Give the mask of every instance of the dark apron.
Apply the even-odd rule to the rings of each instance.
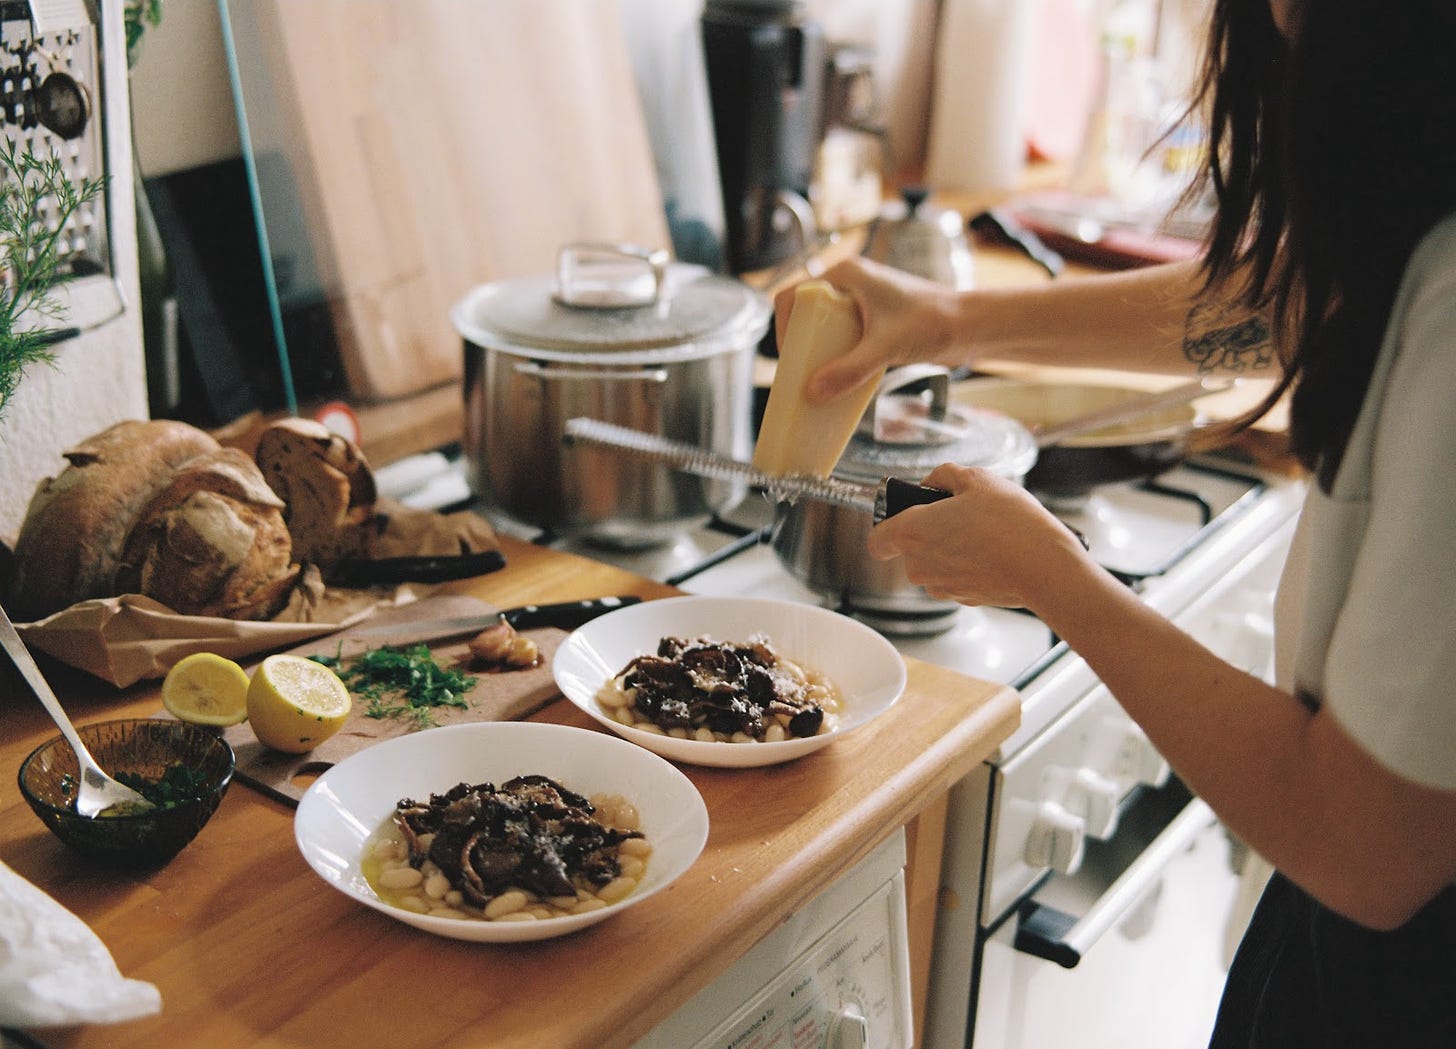
[[[1328,910],[1276,871],[1265,890],[1231,966],[1209,1049],[1456,1049],[1456,886],[1450,886],[1405,925],[1388,933],[1369,930]]]

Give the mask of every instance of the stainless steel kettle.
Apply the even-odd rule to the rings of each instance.
[[[961,289],[970,288],[974,283],[973,257],[961,215],[953,210],[938,208],[929,203],[930,191],[922,186],[906,186],[901,191],[901,199],[887,204],[873,225],[864,252],[865,256],[893,267]]]

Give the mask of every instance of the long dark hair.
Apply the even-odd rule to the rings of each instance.
[[[1198,104],[1211,122],[1206,176],[1218,203],[1204,267],[1210,285],[1241,279],[1247,304],[1273,310],[1274,332],[1284,370],[1283,381],[1255,417],[1290,389],[1292,449],[1307,466],[1320,465],[1322,479],[1332,478],[1362,402],[1405,265],[1421,237],[1456,206],[1456,79],[1448,67],[1456,47],[1456,2],[1449,0],[1303,0],[1290,42],[1275,28],[1266,0],[1215,0]]]

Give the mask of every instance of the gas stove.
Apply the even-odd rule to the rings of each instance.
[[[1079,501],[1048,503],[1055,514],[1084,535],[1099,564],[1169,615],[1175,615],[1221,573],[1234,547],[1256,547],[1265,535],[1296,513],[1303,486],[1241,463],[1212,458],[1190,460],[1152,480],[1101,486]],[[519,538],[590,557],[695,594],[727,596],[753,595],[835,607],[881,628],[873,615],[859,612],[809,588],[783,565],[770,544],[776,508],[766,495],[751,491],[740,503],[660,547],[627,549],[496,523]],[[1066,649],[1036,617],[1017,609],[962,608],[952,615],[943,630],[905,635],[898,628],[882,629],[903,654],[986,680],[1024,688]]]
[[[1098,563],[1172,618],[1227,572],[1233,562],[1253,550],[1296,515],[1304,485],[1237,460],[1210,456],[1191,459],[1152,479],[1100,486],[1078,500],[1047,500],[1050,510],[1084,536]],[[551,533],[493,517],[496,528],[519,539],[576,553],[696,594],[727,596],[755,595],[834,607],[882,628],[875,618],[810,589],[783,565],[769,542],[775,525],[775,506],[767,495],[752,491],[737,504],[661,546],[626,548]],[[904,634],[898,626],[882,630],[903,654],[983,679],[1025,689],[1065,653],[1065,646],[1035,617],[1019,609],[961,608],[933,632]],[[380,470],[381,490],[408,503],[435,507],[473,505],[458,459],[438,456]]]

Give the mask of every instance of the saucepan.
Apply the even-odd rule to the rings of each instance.
[[[985,467],[1018,482],[1037,461],[1038,449],[1029,428],[1005,413],[950,402],[948,371],[930,366],[909,366],[888,372],[834,470],[834,477],[857,482],[874,482],[888,475],[917,482],[943,462]],[[803,584],[885,633],[906,636],[933,634],[950,628],[960,607],[954,602],[934,599],[907,579],[901,561],[877,562],[866,553],[866,540],[875,520],[871,514],[848,507],[806,500],[778,504],[771,544],[781,564]]]
[[[559,439],[564,421],[577,415],[603,419],[731,455],[746,456],[752,441],[752,371],[756,347],[772,319],[769,299],[739,281],[669,259],[665,253],[619,244],[570,244],[560,250],[557,273],[514,278],[477,287],[455,305],[450,316],[464,343],[465,455],[468,482],[492,516],[618,548],[662,545],[742,498],[743,488],[680,475],[655,464],[617,460],[596,450],[564,447]]]
[[[887,475],[917,482],[942,462],[980,466],[1028,486],[1041,497],[1044,491],[1086,491],[1095,485],[1155,472],[1184,455],[1197,418],[1188,402],[1221,388],[1211,383],[1188,384],[1156,395],[1113,387],[1063,387],[996,380],[951,384],[946,369],[920,365],[895,369],[888,373],[835,469],[834,476],[849,481],[875,481]],[[874,518],[860,509],[801,499],[779,504],[771,542],[780,563],[802,583],[888,635],[913,636],[940,633],[954,624],[960,605],[931,597],[907,579],[900,561],[876,562],[864,550]],[[1051,391],[1043,401],[1038,391]]]
[[[1175,466],[1187,458],[1192,440],[1203,430],[1205,422],[1192,402],[1232,387],[1233,381],[1204,379],[1156,392],[1092,383],[981,378],[953,384],[950,396],[955,405],[1001,413],[1019,421],[1031,431],[1040,450],[1036,461],[1023,478],[1026,487],[1048,502],[1078,501],[1098,486],[1150,478]]]

